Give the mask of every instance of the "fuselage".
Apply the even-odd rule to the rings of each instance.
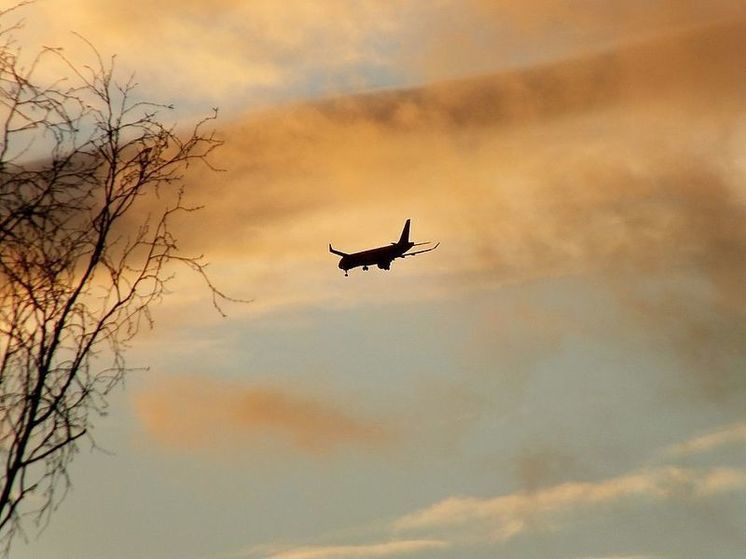
[[[409,241],[404,243],[395,243],[387,246],[379,247],[346,255],[341,258],[338,267],[343,270],[347,271],[357,267],[377,266],[382,269],[389,269],[391,263],[395,258],[399,258],[411,248],[415,245]]]

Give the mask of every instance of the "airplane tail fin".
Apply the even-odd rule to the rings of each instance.
[[[348,256],[348,254],[337,250],[333,248],[331,244],[329,244],[329,251],[334,254],[344,257],[344,256]]]
[[[398,244],[402,245],[408,243],[409,243],[410,221],[412,220],[408,219],[406,221],[399,240]]]

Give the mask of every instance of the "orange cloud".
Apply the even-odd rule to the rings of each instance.
[[[420,48],[402,51],[402,56],[415,72],[420,72],[432,79],[440,79],[486,72],[502,66],[516,66],[530,62],[553,60],[602,46],[658,34],[675,29],[734,19],[746,15],[743,3],[738,0],[714,0],[707,2],[693,3],[686,0],[666,0],[655,2],[632,2],[628,0],[608,0],[602,3],[591,0],[530,0],[526,2],[514,2],[510,0],[446,0],[438,3],[438,11],[433,10],[426,21],[427,32],[422,34]]]
[[[476,225],[485,246],[499,236],[503,253],[519,253],[525,259],[547,261],[546,254],[530,254],[543,247],[555,260],[581,252],[616,251],[605,237],[639,235],[626,221],[666,218],[651,212],[674,212],[680,208],[666,203],[680,186],[687,200],[701,195],[701,182],[717,181],[711,204],[714,213],[726,207],[737,214],[722,172],[708,167],[717,154],[700,143],[721,142],[725,150],[732,104],[746,89],[740,50],[745,45],[743,25],[709,28],[603,54],[484,78],[439,84],[419,89],[343,98],[316,104],[284,108],[246,118],[223,130],[227,142],[218,162],[229,171],[221,175],[195,175],[195,203],[208,203],[203,234],[213,250],[238,251],[243,254],[303,255],[315,242],[325,247],[328,235],[344,229],[327,221],[332,213],[344,224],[345,214],[355,213],[351,221],[359,224],[361,213],[374,215],[384,206],[405,217],[414,209],[432,215],[463,235],[461,217]],[[600,209],[596,231],[581,218]],[[705,213],[698,232],[721,237],[705,228],[715,225]],[[625,256],[641,249],[642,240],[630,239]],[[648,198],[656,201],[649,216],[642,214]],[[350,238],[349,243],[364,242],[367,231]],[[396,215],[391,228],[400,227],[401,216]],[[695,130],[703,136],[692,137],[685,130]],[[720,225],[731,227],[732,218]]]
[[[474,9],[475,13],[495,22],[507,20],[518,25],[523,29],[544,29],[562,24],[572,26],[583,26],[596,25],[621,31],[626,30],[657,29],[684,24],[696,24],[719,19],[744,12],[742,4],[736,0],[715,0],[700,4],[693,4],[684,0],[665,0],[652,4],[645,2],[631,2],[623,0],[613,0],[601,3],[590,0],[529,0],[518,4],[505,0],[466,0],[468,4]]]
[[[659,2],[536,0],[518,3],[500,0],[388,1],[290,0],[279,5],[271,0],[205,2],[192,0],[153,3],[142,0],[49,0],[28,9],[29,30],[22,39],[25,44],[64,46],[77,59],[87,60],[90,53],[69,35],[71,29],[82,34],[96,44],[106,58],[115,52],[124,68],[136,70],[139,82],[171,102],[175,96],[188,97],[190,101],[240,110],[246,100],[254,106],[299,96],[310,90],[330,94],[375,86],[376,74],[404,75],[411,84],[515,67],[528,61],[545,60],[648,33],[734,18],[745,13],[739,0],[714,0],[696,4],[682,0]]]
[[[207,208],[174,232],[187,253],[209,254],[216,283],[235,296],[256,301],[242,309],[253,312],[319,304],[372,304],[416,297],[441,297],[545,277],[577,276],[611,290],[636,326],[643,325],[651,340],[674,348],[712,395],[728,395],[746,388],[733,363],[743,356],[746,339],[744,283],[746,278],[746,211],[744,207],[742,145],[746,138],[740,101],[746,92],[745,23],[736,21],[658,36],[653,41],[622,45],[599,54],[479,78],[293,106],[241,117],[223,129],[227,143],[214,162],[228,172],[189,174],[189,201]],[[344,283],[326,247],[331,240],[342,250],[357,250],[395,239],[406,217],[412,217],[414,239],[444,241],[436,253],[398,263],[383,283],[377,270]],[[170,286],[178,295],[169,312],[191,312],[195,301],[207,297],[189,278]]]
[[[390,440],[390,431],[381,425],[354,416],[332,403],[273,387],[248,386],[203,376],[199,377],[161,377],[136,394],[134,401],[136,413],[147,434],[157,442],[165,446],[181,450],[202,449],[225,449],[268,445],[272,448],[290,447],[302,452],[320,455],[348,446],[368,448],[378,447]]]
[[[190,252],[210,254],[221,284],[240,297],[256,299],[249,312],[299,305],[376,303],[402,297],[437,297],[545,277],[576,275],[612,291],[629,318],[649,331],[651,340],[668,344],[698,375],[711,395],[731,394],[746,387],[733,365],[746,347],[744,282],[746,277],[746,219],[742,182],[746,169],[739,154],[746,137],[738,102],[746,91],[746,68],[741,53],[746,46],[744,22],[700,27],[613,49],[602,54],[481,78],[295,106],[248,116],[223,130],[227,141],[218,161],[227,173],[192,175],[192,202],[206,205],[198,227],[184,228],[178,236]],[[375,272],[341,284],[334,258],[325,250],[330,240],[342,250],[361,249],[394,239],[406,217],[412,217],[415,240],[443,240],[438,252],[396,265],[383,284]],[[179,293],[196,293],[185,286]]]
[[[318,87],[326,77],[325,89],[333,91],[341,86],[328,77],[340,74],[340,80],[364,79],[355,65],[378,64],[376,52],[370,46],[374,37],[385,36],[397,27],[397,2],[382,3],[366,0],[353,3],[336,0],[313,2],[291,0],[280,5],[270,0],[243,2],[233,0],[148,2],[144,0],[48,0],[26,10],[28,30],[22,37],[26,44],[62,46],[77,60],[90,60],[90,52],[70,35],[71,29],[91,40],[107,59],[111,54],[118,54],[118,63],[129,71],[136,71],[138,80],[148,91],[149,99],[155,90],[164,102],[172,102],[176,96],[206,106],[218,105],[241,109],[247,100],[254,105],[272,102],[269,90],[287,99],[295,88],[304,91],[312,80]]]

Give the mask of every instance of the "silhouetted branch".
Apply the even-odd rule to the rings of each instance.
[[[221,315],[221,301],[236,301],[219,290],[209,278],[203,258],[181,255],[169,224],[175,214],[195,211],[184,203],[184,171],[196,161],[218,171],[208,158],[222,143],[209,128],[217,116],[217,109],[184,134],[159,119],[170,106],[134,99],[135,78],[117,82],[113,57],[106,62],[86,38],[96,63],[79,68],[59,49],[45,48],[22,70],[12,35],[19,23],[0,29],[0,459],[4,467],[0,487],[0,537],[7,551],[14,536],[23,535],[26,516],[43,527],[71,484],[66,470],[84,436],[89,438],[92,419],[106,411],[106,395],[127,373],[123,352],[143,324],[152,325],[148,308],[163,297],[170,276],[165,267],[179,262],[198,274],[205,282]],[[71,79],[40,86],[34,76],[41,63],[52,57],[69,69]],[[94,361],[108,357],[109,365],[96,369]],[[0,20],[20,5],[0,12]]]

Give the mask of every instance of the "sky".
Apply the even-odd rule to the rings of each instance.
[[[86,63],[91,53],[70,31],[81,33],[105,56],[115,53],[122,76],[135,71],[142,98],[173,104],[184,125],[220,106],[217,128],[225,143],[212,159],[224,172],[194,169],[185,177],[190,202],[205,208],[174,225],[184,252],[206,255],[212,279],[225,293],[252,302],[227,304],[221,317],[200,279],[178,268],[168,296],[153,311],[155,327],[134,341],[127,362],[137,369],[111,397],[109,413],[97,422],[95,437],[104,452],[83,447],[70,470],[73,488],[42,534],[16,546],[13,558],[144,559],[357,559],[377,558],[740,559],[746,546],[746,162],[746,13],[740,1],[629,0],[289,1],[42,0],[21,10],[26,22],[18,42],[29,55],[41,45],[62,46],[69,57]],[[352,252],[395,240],[409,217],[414,241],[440,241],[438,251],[393,263],[391,271],[356,269],[346,279],[326,246]]]

